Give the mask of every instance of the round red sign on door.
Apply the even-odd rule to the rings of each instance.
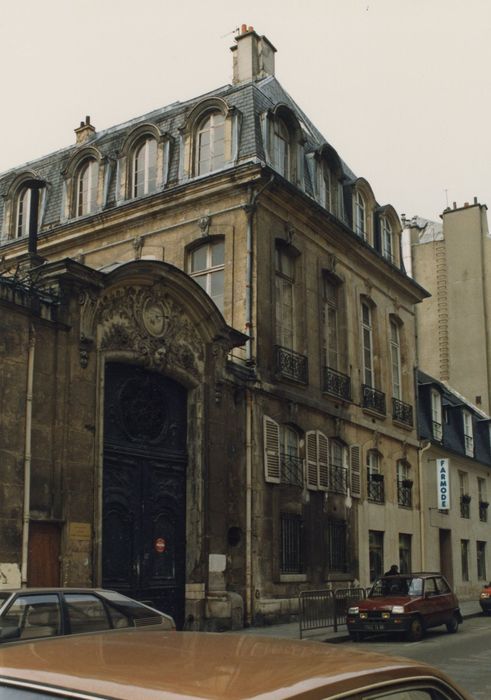
[[[161,538],[157,538],[155,541],[154,546],[155,550],[157,553],[161,553],[165,551],[166,549],[166,543],[165,539]]]

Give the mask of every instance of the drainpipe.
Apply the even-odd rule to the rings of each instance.
[[[418,476],[419,484],[420,506],[420,538],[421,560],[421,570],[426,571],[426,557],[425,534],[425,510],[423,500],[423,495],[424,491],[423,484],[423,453],[427,451],[431,446],[432,442],[428,441],[427,444],[418,451]]]
[[[253,399],[250,390],[246,389],[246,495],[246,559],[245,563],[246,577],[246,600],[245,621],[248,626],[252,621],[253,584],[252,561],[252,501],[253,497],[252,478],[252,463]],[[253,364],[252,351],[252,315],[253,275],[253,219],[256,208],[256,203],[260,194],[274,182],[274,174],[257,192],[251,187],[249,203],[243,206],[247,216],[246,255],[246,293],[245,326],[248,339],[246,343],[246,364],[249,366]]]
[[[23,513],[22,548],[21,575],[21,586],[26,588],[27,584],[28,553],[29,539],[30,507],[31,475],[31,456],[32,422],[33,390],[34,372],[35,342],[35,332],[32,325],[29,330],[29,341],[27,369],[26,407],[25,416],[24,465],[24,490]]]

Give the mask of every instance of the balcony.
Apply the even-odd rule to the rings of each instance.
[[[308,361],[307,357],[291,350],[280,346],[275,346],[276,370],[280,376],[303,384],[308,384]]]
[[[331,395],[347,401],[351,401],[351,382],[350,377],[329,367],[324,367],[324,374],[323,391]]]
[[[410,405],[401,401],[396,398],[392,398],[392,419],[411,427],[413,426],[413,407]]]
[[[412,491],[413,481],[406,479],[404,479],[397,482],[397,500],[399,506],[411,508],[412,506]]]
[[[373,473],[368,473],[367,478],[368,496],[368,500],[372,502],[384,504],[385,500],[384,479],[383,474]]]
[[[362,404],[363,408],[372,410],[382,415],[386,416],[386,402],[384,393],[368,385],[364,384],[362,386]]]
[[[347,492],[348,476],[346,468],[338,466],[330,466],[329,471],[329,488],[331,492],[342,494],[346,494]]]
[[[281,483],[300,487],[303,488],[303,461],[301,458],[284,453],[280,453],[281,475]]]

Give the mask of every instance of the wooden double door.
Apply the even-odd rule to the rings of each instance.
[[[185,569],[186,475],[187,394],[184,388],[169,378],[133,365],[112,362],[106,366],[105,391],[105,415],[103,489],[102,585],[149,604],[173,616],[179,628],[184,620]]]

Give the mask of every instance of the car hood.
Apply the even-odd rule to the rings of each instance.
[[[402,595],[401,596],[379,597],[371,599],[371,598],[360,600],[358,604],[360,610],[391,610],[393,605],[405,606],[417,599]]]

